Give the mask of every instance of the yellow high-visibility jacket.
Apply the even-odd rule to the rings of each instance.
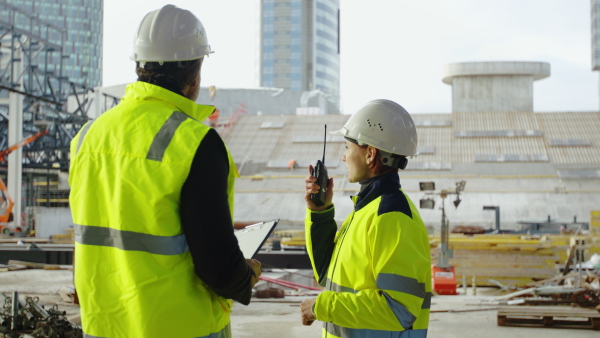
[[[180,221],[179,210],[181,190],[188,175],[197,149],[210,128],[201,123],[216,109],[211,106],[203,106],[163,88],[142,82],[137,82],[128,86],[126,94],[118,105],[84,126],[71,143],[71,164],[69,182],[71,186],[70,203],[76,230],[75,257],[75,284],[81,307],[81,318],[85,337],[230,337],[229,314],[232,302],[217,295],[198,278]],[[228,153],[230,165],[228,190],[230,209],[233,214],[233,184],[236,171],[231,157]]]
[[[318,212],[308,210],[305,224],[307,248],[316,278],[326,289],[317,298],[313,311],[317,319],[324,322],[322,337],[426,337],[429,319],[431,292],[431,271],[429,241],[426,229],[415,206],[401,189],[398,174],[394,172],[379,177],[356,196],[352,197],[355,207],[338,231],[334,216],[334,207]]]

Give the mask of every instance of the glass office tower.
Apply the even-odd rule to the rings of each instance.
[[[592,70],[600,70],[600,0],[591,0],[591,34],[592,56]]]
[[[339,27],[339,0],[261,0],[261,11],[260,86],[265,87],[273,87],[304,91],[319,90],[330,96],[332,102],[339,106],[339,60],[340,50]]]
[[[69,81],[92,88],[102,85],[103,0],[2,0],[0,4],[0,17],[5,22],[9,20],[11,10],[7,5],[17,7],[20,11],[13,17],[16,27],[26,32],[35,32],[40,27],[30,27],[32,22],[37,22],[41,21],[55,27],[57,32],[65,30],[62,61],[63,74]],[[48,60],[49,71],[56,71],[61,61],[59,53],[53,53],[52,60]],[[50,34],[50,39],[52,43],[61,45],[62,37],[58,34]],[[23,12],[29,13],[36,17],[39,21],[29,19]]]
[[[591,54],[592,64],[592,70],[596,71],[600,70],[600,0],[590,0],[591,8],[591,48],[592,56]],[[599,89],[600,87],[600,81],[599,83]],[[600,91],[599,94],[600,97]]]

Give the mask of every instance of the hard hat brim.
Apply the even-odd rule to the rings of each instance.
[[[329,132],[329,134],[336,135],[347,136],[345,135],[349,132],[348,131],[347,129],[342,127],[341,129],[334,131]]]

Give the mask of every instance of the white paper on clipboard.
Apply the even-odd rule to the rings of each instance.
[[[260,249],[277,224],[279,219],[271,221],[258,223],[247,226],[243,229],[233,231],[237,238],[239,246],[245,258],[249,259],[253,258]]]

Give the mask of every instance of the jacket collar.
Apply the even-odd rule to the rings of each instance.
[[[150,101],[154,100],[163,101],[173,106],[174,110],[180,111],[193,118],[199,121],[203,121],[214,112],[215,108],[214,106],[201,105],[183,96],[158,86],[141,81],[137,81],[128,85],[122,100],[145,100]]]
[[[401,188],[399,176],[397,172],[391,172],[380,176],[355,196],[351,197],[355,204],[355,211],[357,211],[368,204],[375,199],[385,193],[393,192],[397,192]]]

